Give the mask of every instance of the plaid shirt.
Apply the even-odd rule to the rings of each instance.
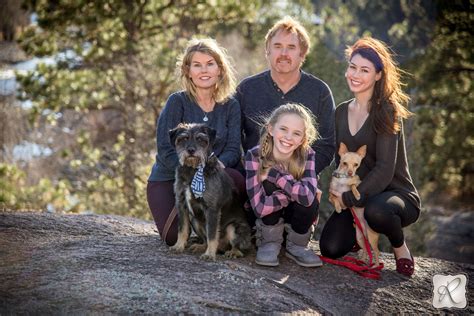
[[[291,202],[295,202],[304,206],[310,206],[313,202],[316,196],[317,188],[317,181],[315,169],[315,151],[309,148],[304,172],[301,180],[296,180],[292,175],[285,172],[274,167],[268,172],[267,180],[276,185],[279,189],[274,191],[271,195],[267,195],[262,184],[259,179],[258,171],[259,165],[259,146],[257,146],[247,152],[245,159],[246,179],[246,187],[250,205],[257,217],[261,218],[279,210],[285,207]]]

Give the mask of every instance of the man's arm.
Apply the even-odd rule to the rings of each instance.
[[[315,166],[316,174],[318,174],[331,163],[334,157],[335,149],[335,103],[331,92],[329,88],[325,85],[325,91],[322,91],[319,106],[319,110],[316,117],[318,126],[319,139],[314,143],[312,147],[316,153]]]

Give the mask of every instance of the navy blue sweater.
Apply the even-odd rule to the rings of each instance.
[[[324,168],[330,164],[333,159],[335,150],[335,125],[334,120],[335,110],[335,106],[332,94],[330,89],[326,83],[312,75],[301,71],[301,77],[299,82],[289,91],[285,94],[281,91],[271,77],[270,69],[259,74],[244,79],[238,86],[236,96],[240,104],[242,115],[242,145],[245,152],[258,144],[260,132],[259,122],[261,122],[263,117],[268,116],[276,107],[289,102],[302,104],[311,110],[316,117],[320,138],[314,143],[312,147],[316,153],[316,173],[319,174]]]
[[[163,181],[174,180],[175,176],[175,170],[178,164],[178,158],[175,150],[170,142],[169,131],[175,127],[180,123],[204,123],[211,127],[217,131],[216,141],[214,145],[214,152],[221,162],[227,167],[235,167],[241,159],[240,136],[240,108],[239,104],[235,98],[231,98],[224,103],[217,103],[212,111],[207,113],[208,121],[203,121],[205,114],[198,104],[187,95],[183,90],[172,94],[168,99],[165,106],[158,119],[156,135],[157,151],[156,159],[149,177],[148,181]]]

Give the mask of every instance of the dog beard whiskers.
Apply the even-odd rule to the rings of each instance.
[[[200,165],[205,163],[205,154],[201,152],[196,152],[194,155],[190,156],[188,152],[184,150],[185,151],[178,152],[179,159],[180,165],[186,166],[197,169]]]
[[[198,157],[194,156],[186,156],[188,157],[184,158],[184,162],[183,165],[194,168],[198,168],[200,164],[200,160],[201,161]]]

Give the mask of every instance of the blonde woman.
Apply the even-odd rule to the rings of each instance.
[[[148,180],[147,193],[148,203],[159,232],[163,240],[169,245],[173,245],[177,239],[177,221],[176,216],[171,215],[175,202],[173,186],[178,157],[170,141],[168,132],[180,123],[203,123],[218,131],[213,151],[231,176],[241,192],[245,192],[243,176],[233,168],[238,165],[241,157],[240,142],[240,105],[232,96],[235,91],[235,83],[234,72],[226,52],[214,39],[191,39],[184,52],[178,59],[177,67],[183,90],[172,94],[168,99],[165,106],[158,119],[156,136],[157,146],[156,160]]]
[[[315,151],[310,147],[317,137],[317,133],[313,116],[309,110],[302,105],[289,103],[276,108],[272,113],[263,127],[259,144],[247,152],[245,161],[247,193],[249,197],[250,205],[257,218],[256,223],[256,238],[257,248],[256,263],[265,266],[275,266],[279,264],[278,257],[283,239],[283,231],[287,231],[286,246],[286,256],[294,260],[298,264],[305,267],[314,267],[322,265],[320,258],[307,246],[312,234],[312,225],[317,220],[319,206],[315,165]]]

